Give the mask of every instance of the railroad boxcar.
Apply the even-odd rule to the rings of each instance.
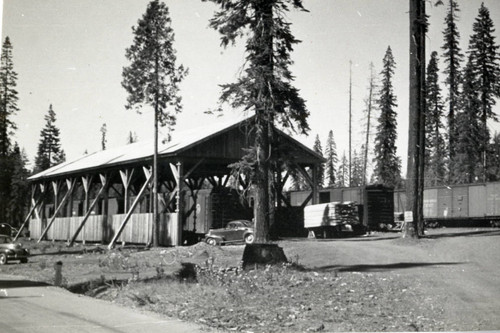
[[[487,183],[450,185],[426,188],[424,191],[424,202],[423,211],[426,224],[433,226],[484,226],[491,225],[500,226],[500,182],[491,182]],[[396,212],[402,212],[405,210],[406,198],[406,193],[402,190],[398,190],[394,192],[394,205]]]

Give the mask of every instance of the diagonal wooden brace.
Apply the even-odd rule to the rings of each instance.
[[[91,204],[87,210],[86,214],[80,224],[73,236],[68,244],[69,247],[73,246],[73,245],[76,240],[76,239],[83,228],[91,213],[94,207],[98,201],[100,197],[106,188],[107,184],[107,177],[103,175],[100,175],[101,179],[101,187],[96,197]]]
[[[60,204],[59,204],[52,217],[49,223],[42,233],[40,237],[37,242],[38,244],[43,239],[52,225],[58,213],[64,205],[70,196],[73,191],[74,187],[75,187],[76,179],[74,179],[70,181],[72,182],[67,182],[68,186],[69,184],[70,186],[68,190]]]

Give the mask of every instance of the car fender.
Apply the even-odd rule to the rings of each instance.
[[[243,234],[243,238],[245,238],[247,235],[252,234],[253,236],[254,232],[252,231],[248,231]]]
[[[225,240],[224,238],[218,235],[205,235],[205,237],[204,241],[206,242],[207,239],[211,238],[215,239],[218,243],[224,242]]]

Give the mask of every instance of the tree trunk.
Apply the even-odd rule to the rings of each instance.
[[[155,106],[154,117],[154,145],[153,168],[153,212],[152,235],[152,242],[153,247],[158,247],[159,243],[158,234],[159,216],[158,211],[158,115],[157,106]]]
[[[425,130],[422,121],[425,120],[424,115],[425,69],[425,2],[421,0],[410,0],[410,86],[409,109],[409,132],[407,166],[407,178],[406,189],[407,197],[406,210],[413,212],[413,221],[406,224],[406,227],[403,233],[403,237],[417,238],[419,235],[419,230],[423,225],[423,165],[423,154],[425,143]]]
[[[256,174],[256,196],[254,209],[255,225],[255,243],[267,243],[269,239],[269,163],[268,159],[270,151],[269,150],[269,141],[267,129],[267,126],[270,126],[269,121],[262,116],[262,114],[257,114],[256,121],[256,134],[255,143],[257,159]]]

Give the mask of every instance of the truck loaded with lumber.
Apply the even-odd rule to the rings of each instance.
[[[373,230],[381,230],[394,229],[397,224],[394,220],[394,189],[381,185],[367,185],[361,187],[339,188],[324,188],[319,190],[319,203],[344,202],[353,202],[357,204],[359,219],[366,229]],[[302,207],[307,208],[311,202],[305,200],[309,197],[310,191],[295,191],[289,193],[290,201],[292,206]]]
[[[310,238],[327,238],[338,237],[345,233],[354,234],[360,234],[364,233],[365,229],[360,220],[360,206],[353,202],[332,202],[306,206],[304,209],[304,227],[308,230]]]

